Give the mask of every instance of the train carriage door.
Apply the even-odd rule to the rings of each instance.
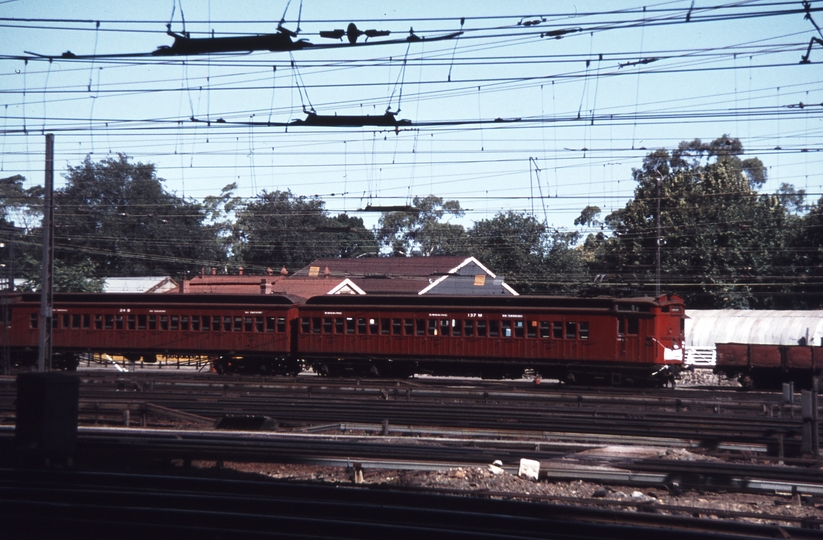
[[[617,336],[618,340],[618,356],[621,360],[629,362],[636,362],[641,360],[640,327],[640,319],[637,314],[627,313],[621,313],[618,317],[618,332]]]

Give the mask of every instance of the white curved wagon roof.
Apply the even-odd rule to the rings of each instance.
[[[687,318],[685,328],[687,347],[712,347],[717,343],[740,343],[786,345],[798,345],[803,337],[809,345],[823,345],[823,310],[799,311],[766,310],[687,310]]]

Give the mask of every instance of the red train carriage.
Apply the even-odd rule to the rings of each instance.
[[[103,353],[122,356],[131,361],[153,362],[159,354],[211,356],[218,371],[231,369],[233,363],[256,372],[294,373],[299,369],[291,355],[291,321],[296,315],[296,306],[287,298],[282,296],[105,294],[56,294],[54,299],[53,322],[53,367],[67,369],[76,368],[78,355],[84,353]],[[17,366],[36,362],[40,320],[40,296],[36,294],[4,295],[5,319],[0,315],[1,336],[11,355],[12,363]]]
[[[781,345],[730,343],[716,343],[717,361],[714,373],[723,373],[728,379],[737,378],[744,388],[779,388],[783,382],[794,382],[801,388],[811,388],[813,377],[823,373],[823,347],[803,345]]]
[[[425,372],[444,375],[472,375],[486,377],[520,377],[527,368],[545,376],[571,382],[605,382],[611,384],[635,384],[644,382],[671,383],[683,365],[684,305],[678,296],[664,296],[659,298],[483,297],[407,296],[370,296],[325,296],[312,298],[300,307],[296,346],[301,358],[318,372],[333,375],[348,373],[397,376]]]

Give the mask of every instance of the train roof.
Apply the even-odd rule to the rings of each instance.
[[[306,305],[317,305],[340,306],[344,305],[359,306],[394,305],[444,307],[456,306],[465,307],[495,307],[544,308],[548,307],[567,308],[611,309],[615,304],[624,305],[637,305],[639,310],[648,309],[653,305],[668,304],[681,304],[682,300],[675,296],[657,298],[645,297],[626,298],[604,297],[540,296],[523,295],[519,296],[472,296],[420,295],[323,295],[306,299]]]
[[[713,347],[718,343],[740,343],[782,345],[798,345],[803,339],[807,343],[820,343],[823,336],[823,310],[690,310],[686,322],[686,346],[695,347]]]
[[[239,305],[243,304],[266,305],[290,305],[295,303],[289,296],[270,294],[265,295],[215,294],[185,294],[173,293],[157,294],[135,293],[54,293],[54,303],[76,303],[108,305],[113,304],[172,304],[176,305],[185,304],[228,304]],[[30,302],[39,303],[41,297],[39,293],[17,293],[23,302]]]

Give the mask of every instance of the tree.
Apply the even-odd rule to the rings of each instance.
[[[14,175],[0,180],[0,226],[9,227],[16,222],[17,226],[28,227],[32,219],[42,214],[42,198],[43,188],[39,185],[24,190],[23,185],[25,178],[21,175]]]
[[[226,258],[226,253],[218,238],[219,227],[208,223],[209,208],[193,200],[180,198],[165,191],[162,180],[156,176],[155,165],[146,163],[130,163],[127,156],[119,153],[117,158],[107,158],[95,164],[88,156],[80,166],[68,168],[65,187],[55,192],[55,255],[70,267],[88,259],[95,265],[99,276],[180,275],[210,265],[221,264]]]
[[[94,265],[90,260],[81,261],[72,266],[68,266],[62,261],[56,259],[53,270],[53,284],[55,292],[102,292],[105,280],[95,276],[96,270]],[[39,260],[27,255],[23,257],[23,275],[28,276],[21,288],[25,291],[39,291],[41,286],[41,265]]]
[[[444,218],[461,217],[465,214],[457,200],[444,201],[441,197],[428,196],[423,198],[415,196],[411,209],[383,213],[379,221],[377,237],[381,245],[392,250],[395,256],[410,256],[417,255],[428,256],[461,255],[467,254],[465,230],[461,225],[441,222]]]
[[[682,293],[691,307],[737,308],[762,307],[770,304],[769,295],[786,291],[787,282],[781,278],[780,257],[793,221],[778,195],[759,195],[754,188],[762,186],[766,179],[765,168],[757,158],[741,159],[743,150],[739,140],[724,136],[706,145],[699,140],[682,143],[672,154],[661,148],[647,155],[641,168],[632,170],[637,185],[634,199],[623,208],[611,213],[605,220],[615,234],[605,244],[605,266],[626,278],[646,283],[645,291],[652,292],[655,276],[658,233],[661,241],[661,279],[663,290]]]
[[[255,266],[261,269],[283,266],[292,269],[298,269],[318,258],[341,257],[354,257],[365,254],[377,254],[378,247],[373,234],[365,228],[362,219],[342,214],[331,218],[325,209],[325,202],[315,197],[295,196],[288,190],[284,191],[264,192],[238,210],[234,230],[234,251],[236,259],[245,266]]]
[[[475,257],[497,273],[504,274],[508,282],[518,291],[525,294],[568,293],[573,292],[585,281],[586,269],[580,253],[572,247],[577,240],[577,233],[550,230],[530,214],[508,211],[499,213],[493,218],[476,222],[467,232],[469,248]]]

